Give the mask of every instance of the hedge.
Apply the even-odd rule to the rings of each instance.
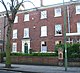
[[[80,58],[80,44],[79,43],[76,43],[72,44],[66,44],[67,46],[67,52],[68,58]],[[59,48],[62,48],[64,51],[65,47],[64,49],[64,44],[57,44],[59,45],[55,45],[55,51],[57,52]],[[65,55],[65,54],[64,53],[64,55]]]
[[[49,57],[54,56],[54,57],[59,55],[56,53],[34,53],[30,54],[22,53],[11,53],[11,56],[38,56],[45,57]]]

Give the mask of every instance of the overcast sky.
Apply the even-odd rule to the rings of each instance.
[[[54,4],[61,3],[64,1],[62,0],[43,0],[43,5],[50,5]],[[29,1],[33,2],[33,4],[37,7],[41,6],[40,5],[40,0],[31,0]],[[31,3],[27,2],[25,4],[25,9],[29,9],[34,7]],[[2,4],[0,2],[0,12],[5,11],[5,10]],[[10,2],[10,0],[4,0],[4,3],[5,1],[7,6],[7,2]],[[64,0],[65,2],[69,2],[71,0]],[[19,0],[19,1],[20,1],[21,0]],[[74,1],[75,1],[76,0],[74,0]]]

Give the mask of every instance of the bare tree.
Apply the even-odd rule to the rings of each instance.
[[[7,29],[7,34],[6,38],[7,36],[6,47],[6,62],[5,67],[9,68],[10,66],[11,68],[11,60],[10,55],[12,46],[11,48],[11,41],[10,43],[11,39],[12,29],[16,15],[18,11],[20,6],[22,5],[23,1],[24,0],[20,0],[22,1],[20,3],[19,0],[10,0],[10,4],[9,2],[7,3],[11,6],[8,7],[10,7],[10,11],[9,12],[8,8],[5,3],[4,0],[1,0],[0,2],[2,3],[6,11],[6,16],[8,20]],[[11,15],[10,16],[10,14],[11,14]]]
[[[10,66],[11,68],[11,57],[10,57],[12,45],[11,47],[11,41],[10,43],[11,39],[12,29],[16,15],[21,5],[24,7],[23,3],[25,2],[29,2],[30,3],[37,9],[33,3],[34,2],[32,2],[28,0],[19,0],[21,1],[17,0],[10,0],[10,2],[6,3],[10,5],[9,6],[10,10],[8,10],[8,8],[4,1],[5,0],[0,0],[0,3],[2,3],[6,11],[6,16],[8,21],[7,28],[7,34],[6,38],[7,36],[6,47],[6,62],[5,67],[9,68]]]

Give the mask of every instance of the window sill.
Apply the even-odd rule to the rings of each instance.
[[[47,51],[42,51],[39,53],[47,53]]]
[[[19,22],[14,22],[14,24],[17,24]]]
[[[62,34],[55,34],[55,36],[62,36]]]
[[[24,20],[24,22],[29,22],[31,20]]]
[[[47,19],[47,17],[45,18],[39,18],[42,19]]]
[[[80,13],[76,13],[76,15],[80,14]]]
[[[14,40],[15,39],[19,39],[17,38],[11,38]]]
[[[29,39],[29,37],[23,37],[23,39]]]
[[[56,17],[61,17],[61,15],[59,16],[53,16]]]
[[[46,36],[40,36],[40,37],[44,38],[42,37],[48,37]]]

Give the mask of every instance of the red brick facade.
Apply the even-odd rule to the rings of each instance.
[[[41,52],[41,43],[42,41],[46,42],[47,50],[47,52],[54,52],[55,42],[57,41],[61,41],[62,44],[64,41],[64,14],[63,5],[57,5],[59,6],[55,6],[43,7],[37,9],[39,10],[26,11],[18,12],[17,17],[18,15],[18,23],[15,23],[13,27],[13,31],[15,29],[17,29],[17,39],[12,39],[12,43],[17,43],[17,52],[22,52],[22,46],[24,47],[24,44],[22,45],[22,42],[26,41],[30,42],[29,45],[30,47],[29,48],[33,49],[34,52]],[[77,33],[77,23],[80,22],[80,14],[76,14],[76,6],[79,5],[74,3],[72,4],[68,4],[66,5],[67,7],[65,8],[69,7],[69,12],[68,14],[68,9],[66,9],[67,21],[66,32],[68,33],[68,29],[69,31],[68,27],[68,25],[69,27],[68,22],[70,23],[70,34],[65,34],[69,37],[70,37],[70,42],[73,42],[73,39],[77,40],[76,43],[77,41],[80,42],[80,33]],[[55,36],[55,25],[57,24],[61,24],[62,34],[62,35]],[[41,37],[41,26],[47,26],[47,36],[43,37]],[[57,17],[55,17],[55,8],[61,8],[61,16]],[[24,28],[29,28],[29,38],[23,38],[24,36]],[[45,10],[47,11],[47,18],[45,19],[41,19],[41,11],[42,11]],[[24,14],[25,14],[28,13],[29,15],[29,21],[24,21]],[[69,17],[68,15],[69,13]],[[68,20],[69,18],[69,21]],[[29,52],[29,49],[28,50]]]

